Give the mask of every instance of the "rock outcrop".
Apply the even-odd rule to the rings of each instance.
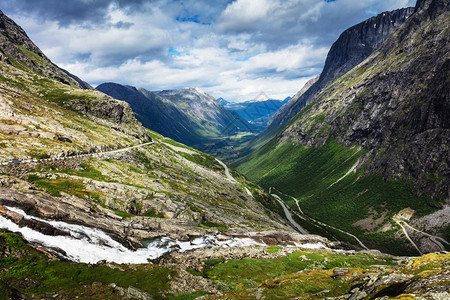
[[[269,122],[268,131],[272,132],[278,130],[290,120],[304,107],[314,100],[318,93],[335,80],[349,71],[360,63],[380,47],[387,38],[398,28],[403,24],[414,11],[413,7],[382,13],[350,28],[343,32],[336,42],[332,46],[327,56],[324,68],[318,80],[305,91],[296,95],[283,107],[277,112]]]
[[[448,143],[450,136],[450,90],[448,86],[449,68],[450,39],[445,32],[448,27],[448,1],[435,0],[418,3],[418,9],[399,30],[393,33],[379,49],[362,64],[318,94],[316,98],[319,102],[313,107],[308,115],[325,114],[324,122],[306,125],[304,119],[300,118],[280,135],[282,140],[291,139],[306,145],[323,145],[329,137],[318,134],[324,126],[329,126],[331,137],[347,145],[356,143],[371,151],[360,164],[368,168],[370,173],[381,174],[386,178],[408,178],[414,182],[414,189],[420,194],[428,194],[435,198],[450,204],[449,186]],[[341,111],[335,110],[339,105],[343,105]]]
[[[25,31],[12,20],[5,15],[0,10],[0,61],[23,68],[28,69],[45,77],[48,77],[63,83],[85,89],[93,89],[90,85],[79,78],[60,68],[51,62],[39,48],[30,40]]]

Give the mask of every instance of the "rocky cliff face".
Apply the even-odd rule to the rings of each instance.
[[[51,78],[63,83],[86,89],[92,89],[91,86],[77,77],[62,69],[53,64],[45,55],[29,38],[23,29],[12,20],[0,11],[0,61],[22,68],[28,69],[43,76]]]
[[[339,38],[332,46],[327,56],[324,68],[318,80],[305,91],[296,95],[281,109],[275,114],[269,123],[269,131],[273,131],[271,127],[279,129],[291,119],[304,107],[313,100],[316,95],[325,87],[336,79],[349,71],[373,53],[388,37],[392,32],[405,22],[410,15],[414,12],[414,8],[410,7],[380,14],[350,28],[343,32]]]
[[[356,143],[370,150],[373,156],[367,157],[366,164],[372,172],[382,174],[386,177],[413,179],[417,190],[430,193],[435,198],[450,203],[448,180],[448,145],[450,122],[450,109],[448,81],[449,75],[449,36],[445,33],[448,26],[448,6],[443,5],[448,1],[435,1],[420,5],[418,11],[396,32],[388,39],[384,45],[365,62],[318,94],[317,99],[328,99],[313,106],[307,115],[298,118],[296,123],[282,132],[282,139],[291,138],[303,144],[318,145],[325,143],[328,137],[318,132],[326,126],[330,126],[330,135],[338,141],[348,145]],[[304,121],[306,116],[310,117],[319,114],[324,114],[323,122],[312,124]],[[343,110],[335,111],[339,106]]]
[[[419,2],[417,9],[400,28],[391,34],[384,44],[363,62],[318,92],[309,105],[303,108],[278,135],[259,150],[245,158],[239,168],[244,174],[264,185],[272,185],[302,199],[303,209],[322,220],[355,232],[363,228],[364,232],[360,237],[379,236],[378,245],[389,239],[403,239],[387,221],[396,219],[395,214],[408,207],[419,216],[412,218],[413,222],[420,222],[418,218],[438,210],[437,216],[450,204],[449,185],[449,159],[450,117],[449,60],[450,46],[448,33],[449,21],[449,2],[445,0]],[[428,229],[442,236],[448,231],[450,219],[447,215]]]

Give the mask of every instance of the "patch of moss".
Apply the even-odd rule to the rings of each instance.
[[[66,169],[62,171],[64,173],[77,176],[89,178],[101,181],[108,181],[108,179],[110,179],[103,175],[100,171],[96,169],[91,165],[87,163],[80,163],[80,168],[76,170],[70,169]]]
[[[173,296],[174,295],[168,295],[167,298],[169,300],[192,300],[205,295],[208,295],[209,293],[205,291],[199,291],[194,293],[188,294],[181,294]]]
[[[154,209],[150,209],[146,211],[143,215],[143,216],[157,218],[165,218],[164,213],[160,212],[156,212]]]
[[[279,252],[282,248],[281,246],[271,246],[269,247],[265,250],[269,253],[275,253]]]
[[[223,167],[219,164],[215,158],[209,155],[205,154],[190,154],[182,152],[177,152],[178,154],[191,161],[195,163],[203,166],[210,169],[215,170],[223,170]]]
[[[0,274],[0,292],[4,295],[12,294],[14,289],[29,297],[38,298],[47,298],[57,293],[65,298],[73,298],[77,297],[88,299],[117,299],[121,297],[108,285],[114,283],[120,287],[127,288],[131,286],[138,288],[156,297],[162,297],[162,291],[168,290],[170,279],[177,275],[175,271],[156,265],[148,264],[136,265],[114,264],[115,268],[99,264],[95,265],[54,260],[48,258],[27,245],[17,234],[1,232],[0,237],[0,251],[9,248],[11,254],[0,257],[0,264],[4,270]],[[93,285],[94,281],[100,283]]]
[[[119,216],[123,219],[129,218],[134,216],[133,214],[126,212],[115,210],[115,212],[114,210],[115,214]]]
[[[75,180],[71,179],[63,178],[54,179],[40,178],[36,175],[28,175],[28,181],[32,182],[37,186],[42,188],[46,191],[53,196],[60,197],[62,192],[74,195],[81,198],[87,198],[90,193],[86,191],[84,186],[82,182]]]
[[[324,251],[320,252],[296,251],[284,257],[273,259],[252,259],[248,258],[240,260],[232,260],[225,263],[215,265],[211,270],[206,272],[206,277],[214,281],[219,281],[226,284],[232,290],[241,290],[249,288],[248,283],[253,281],[255,287],[278,277],[287,275],[308,269],[319,269],[330,270],[336,268],[366,268],[372,265],[394,265],[395,261],[389,257],[376,257],[364,254],[359,254],[352,256],[348,256],[344,254],[338,254]],[[319,285],[321,283],[312,281],[313,284]]]
[[[217,228],[221,230],[222,231],[226,231],[227,227],[225,225],[212,222],[202,219],[201,223],[199,223],[203,226],[211,228]]]

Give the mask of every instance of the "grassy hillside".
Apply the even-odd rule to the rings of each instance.
[[[396,241],[398,228],[391,219],[395,214],[406,207],[410,207],[415,210],[418,217],[431,213],[437,209],[426,204],[434,202],[428,197],[420,197],[416,196],[404,186],[402,182],[393,180],[386,181],[375,175],[366,176],[363,168],[352,172],[353,166],[357,165],[358,160],[368,151],[358,146],[346,147],[331,140],[326,145],[319,147],[308,147],[296,145],[289,142],[278,144],[274,141],[248,157],[248,161],[239,166],[238,170],[248,175],[249,179],[254,180],[266,188],[274,187],[280,191],[298,199],[300,207],[306,215],[322,221],[327,224],[354,233],[370,247],[379,249],[388,253],[403,254],[416,254],[415,250],[406,243],[400,244]],[[370,226],[370,230],[366,230],[354,225],[357,221],[368,218],[370,224],[377,220],[376,225]],[[326,233],[308,224],[302,224],[313,232],[318,232],[329,237],[336,236],[337,232]],[[297,203],[291,198],[282,197],[294,211],[298,211]],[[343,239],[355,244],[353,239],[344,235],[338,235],[339,239]]]
[[[362,63],[320,91],[314,101],[299,112],[277,135],[258,150],[238,162],[238,169],[251,179],[268,188],[272,186],[299,199],[305,213],[324,222],[356,234],[370,246],[396,253],[416,251],[406,239],[393,217],[406,208],[412,210],[407,219],[415,224],[422,224],[423,216],[436,212],[434,216],[443,215],[442,221],[426,227],[430,233],[448,237],[450,219],[442,209],[449,203],[448,153],[449,123],[448,81],[449,75],[448,61],[450,45],[448,34],[449,14],[448,1],[434,0],[432,4],[423,2],[415,13],[395,32],[386,40],[385,44]],[[427,249],[426,242],[415,239],[418,246]],[[294,210],[297,204],[291,199],[290,204]]]
[[[119,235],[126,235],[132,240],[183,232],[213,232],[226,231],[239,232],[280,228],[289,229],[281,223],[278,215],[267,210],[259,201],[264,202],[276,210],[281,208],[260,188],[233,171],[235,182],[226,178],[224,169],[213,157],[164,137],[143,127],[135,118],[129,105],[97,91],[79,89],[41,76],[28,69],[22,69],[0,62],[0,162],[7,162],[12,159],[20,160],[67,158],[62,160],[34,162],[20,165],[0,166],[0,182],[10,190],[23,194],[30,202],[36,194],[56,203],[68,203],[68,216],[74,222],[80,222],[72,211],[77,211],[80,205],[100,214],[107,214],[107,220],[114,221],[118,215],[126,221],[138,222],[151,229],[126,232],[125,228],[115,227]],[[69,158],[79,154],[98,153],[141,144],[153,141],[151,145],[109,155]],[[18,203],[12,195],[3,197],[1,204],[26,205]],[[103,219],[87,225],[108,227]],[[36,203],[37,209],[43,211],[42,204]],[[247,193],[246,188],[251,191],[252,197]]]

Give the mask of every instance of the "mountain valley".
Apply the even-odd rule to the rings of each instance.
[[[243,118],[253,125],[254,129],[253,130],[254,132],[259,133],[263,131],[266,127],[269,120],[273,115],[277,111],[291,98],[289,97],[284,100],[269,99],[268,97],[260,100],[254,100],[232,103],[228,103],[224,105],[228,110],[235,111]]]
[[[297,208],[297,200],[306,215],[355,234],[372,247],[395,253],[418,253],[416,247],[401,234],[401,227],[392,221],[405,210],[409,210],[406,220],[448,239],[448,231],[450,220],[447,209],[449,196],[448,163],[448,90],[447,86],[449,45],[446,33],[448,26],[448,1],[419,1],[415,13],[375,52],[363,62],[325,88],[272,139],[259,149],[240,161],[238,169],[251,179],[268,188],[272,186],[296,198],[286,199],[293,209]],[[437,249],[435,244],[427,245],[427,236],[418,236],[415,243],[425,250]],[[435,217],[441,222],[427,223]],[[417,77],[418,65],[422,76]]]
[[[187,88],[175,90],[168,90],[151,92],[144,89],[137,89],[133,87],[112,83],[99,84],[96,89],[120,100],[128,102],[133,110],[137,115],[137,119],[146,127],[175,140],[222,159],[228,155],[230,151],[222,152],[229,144],[241,143],[241,137],[252,136],[256,129],[253,125],[249,123],[238,114],[228,110],[213,97],[195,88]]]
[[[449,56],[450,4],[448,0],[418,0],[416,6],[383,13],[346,30],[331,47],[322,74],[310,80],[293,98],[236,103],[216,98],[194,87],[156,91],[110,82],[95,87],[57,66],[34,44],[21,27],[0,11],[0,299],[405,299],[449,299],[450,257],[449,130],[450,111]]]

